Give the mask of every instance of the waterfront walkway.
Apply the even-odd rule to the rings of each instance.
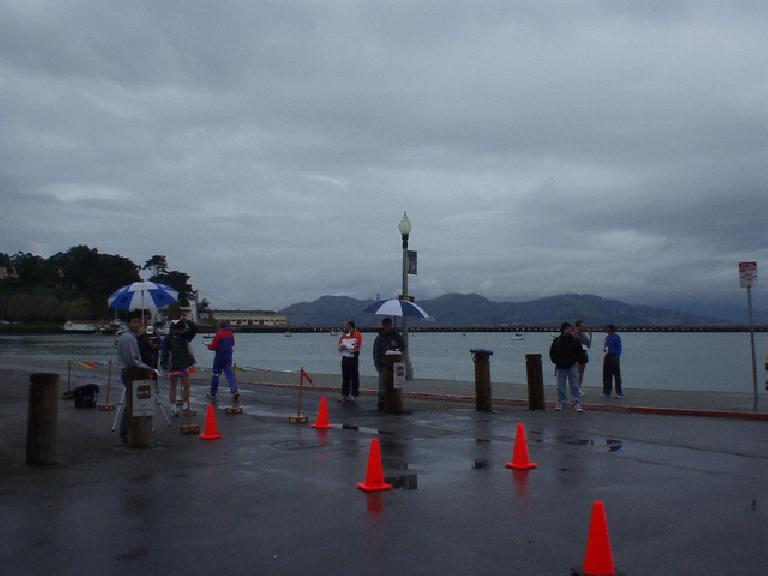
[[[407,399],[410,415],[392,416],[375,411],[375,398],[363,397],[355,406],[329,402],[332,430],[322,431],[287,421],[296,408],[295,375],[286,374],[242,387],[244,415],[226,416],[221,405],[217,411],[222,440],[206,441],[179,433],[180,418],[173,418],[169,427],[157,412],[151,449],[128,450],[110,430],[115,413],[75,409],[71,401],[59,401],[57,466],[30,467],[23,464],[30,367],[21,368],[0,367],[0,555],[5,573],[17,576],[60,575],[336,574],[341,575],[568,574],[583,561],[593,501],[604,501],[616,567],[624,574],[718,574],[763,575],[768,564],[765,478],[768,474],[768,439],[763,421],[588,412],[528,411],[524,406],[501,405],[495,414],[477,413],[469,403]],[[371,440],[380,440],[384,474],[397,488],[384,493],[365,494],[354,487],[364,479]],[[512,456],[517,424],[525,424],[535,470],[519,472],[504,467]],[[203,424],[206,382],[198,377],[193,384],[194,421]],[[304,397],[304,412],[314,418],[321,392],[310,387]],[[76,384],[104,381],[104,373],[86,369],[73,374]],[[460,392],[462,384],[441,383],[436,393]],[[333,384],[337,377],[313,375],[317,387]]]
[[[758,390],[758,411],[753,411],[753,393],[743,393],[660,390],[628,386],[623,399],[601,398],[601,388],[585,386],[582,404],[588,410],[698,416],[729,417],[768,420],[768,391]],[[406,383],[403,397],[454,403],[475,403],[475,382],[451,380],[415,379]],[[66,361],[39,356],[29,357],[18,356],[1,358],[0,366],[25,371],[52,371],[61,374],[62,384],[66,387],[67,367]],[[294,388],[298,386],[299,378],[298,372],[286,372],[251,370],[237,373],[238,381],[246,385]],[[527,384],[495,381],[491,383],[494,408],[499,409],[505,406],[528,406]],[[76,368],[72,370],[72,388],[82,382],[106,385],[106,367],[100,366],[93,369]],[[336,374],[318,374],[312,373],[315,391],[335,393],[340,391],[341,376]],[[378,377],[360,376],[362,397],[374,397],[378,386]],[[557,398],[556,388],[553,383],[543,386],[548,408],[552,408]],[[208,370],[202,369],[191,377],[193,381],[202,385],[211,377]],[[118,371],[114,369],[112,381],[113,390],[120,390]],[[304,383],[305,388],[310,391],[314,386]],[[226,379],[222,376],[222,386],[226,387]]]

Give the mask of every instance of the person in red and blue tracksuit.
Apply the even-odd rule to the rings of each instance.
[[[235,338],[227,321],[219,323],[219,327],[211,343],[207,345],[208,349],[215,351],[212,373],[211,388],[208,397],[215,402],[219,385],[219,377],[223,371],[229,384],[230,391],[233,395],[237,394],[238,390],[234,374],[232,368],[232,363],[233,349],[235,345]]]

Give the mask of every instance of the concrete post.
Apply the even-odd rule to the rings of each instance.
[[[397,362],[402,362],[403,357],[401,352],[397,351],[387,351],[385,359],[385,380],[386,386],[385,409],[386,413],[398,414],[403,412],[402,394],[400,389],[394,387],[394,364]]]
[[[494,353],[489,350],[471,350],[475,366],[476,411],[492,412],[492,400],[490,370],[490,356]]]
[[[26,463],[30,465],[48,465],[56,463],[59,375],[54,373],[37,373],[30,376],[31,383],[28,404],[27,440],[26,449]]]
[[[133,367],[129,369],[127,377],[128,383],[126,394],[127,397],[125,405],[127,421],[128,443],[128,448],[144,448],[151,446],[152,420],[152,416],[133,416],[133,393],[134,381],[139,380],[151,380],[154,372],[150,369]]]
[[[528,387],[529,401],[529,410],[545,410],[545,405],[543,383],[542,361],[540,354],[526,354],[526,371]]]

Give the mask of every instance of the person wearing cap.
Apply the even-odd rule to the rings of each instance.
[[[584,396],[583,386],[583,382],[586,365],[589,361],[588,352],[591,347],[592,341],[592,335],[591,328],[588,334],[585,331],[584,320],[577,320],[575,323],[574,335],[582,346],[585,353],[583,362],[578,362],[578,384],[581,396]]]
[[[233,349],[235,345],[235,338],[228,321],[221,321],[219,325],[218,329],[213,339],[207,346],[209,350],[215,351],[215,355],[213,363],[210,392],[207,397],[216,403],[219,384],[219,379],[222,372],[225,374],[233,399],[233,404],[235,396],[238,392],[235,376],[232,369],[232,363]]]
[[[176,385],[180,375],[182,379],[183,391],[183,402],[186,406],[189,410],[190,387],[188,370],[195,364],[195,359],[191,352],[188,339],[185,333],[185,325],[176,320],[171,326],[171,333],[166,337],[162,349],[161,365],[164,370],[168,371],[170,383],[170,402],[171,412],[174,416],[178,415],[176,404]]]
[[[570,387],[574,410],[578,412],[583,410],[580,401],[581,396],[578,385],[578,375],[577,364],[585,362],[585,352],[580,343],[573,334],[573,326],[567,322],[563,322],[560,327],[560,335],[553,340],[549,352],[550,360],[555,364],[558,390],[558,402],[555,406],[555,410],[562,410],[567,400],[567,383]]]
[[[143,362],[155,370],[158,364],[160,352],[160,345],[158,337],[153,326],[149,323],[138,336],[138,341],[141,357]]]

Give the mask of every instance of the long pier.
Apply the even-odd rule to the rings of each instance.
[[[507,333],[546,333],[559,332],[559,325],[513,326],[496,326],[488,325],[466,326],[409,326],[409,332],[414,333]],[[617,332],[679,333],[744,332],[749,332],[751,328],[747,325],[728,325],[662,326],[650,325],[616,325]],[[289,326],[280,328],[274,327],[267,328],[257,327],[235,327],[235,331],[246,332],[275,333],[318,333],[339,332],[339,326]],[[357,326],[361,332],[375,332],[379,330],[379,326]],[[768,332],[768,325],[754,325],[753,332]],[[604,325],[586,327],[595,332],[604,332]]]

